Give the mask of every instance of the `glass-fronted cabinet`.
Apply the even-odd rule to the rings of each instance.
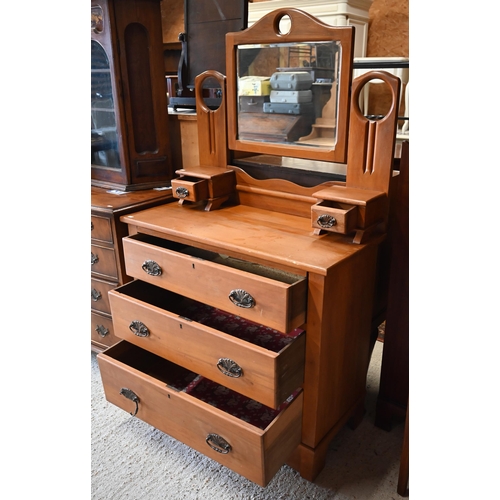
[[[167,102],[163,60],[163,42],[160,0],[91,0],[91,157],[92,185],[129,191],[169,185],[172,177],[172,166],[169,136]]]

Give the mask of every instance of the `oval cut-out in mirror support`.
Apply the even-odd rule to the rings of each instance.
[[[222,95],[221,84],[217,79],[212,76],[207,76],[204,80],[202,86],[200,90],[201,94],[201,98],[206,108],[212,110],[216,110],[220,107]]]
[[[226,167],[228,160],[227,137],[226,108],[226,81],[225,76],[218,72],[213,70],[209,70],[202,73],[195,78],[195,86],[199,155],[200,165],[220,167]],[[206,103],[203,96],[203,86],[205,82],[214,82],[218,82],[218,87],[220,90],[220,103],[217,109],[211,109]]]
[[[392,95],[391,88],[383,80],[377,79],[372,79],[361,88],[359,100],[360,108],[363,114],[371,120],[378,120],[384,118],[390,111],[392,104]]]

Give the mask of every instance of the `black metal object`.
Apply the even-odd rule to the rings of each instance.
[[[175,109],[180,108],[196,109],[196,98],[194,89],[196,76],[208,70],[214,70],[226,75],[225,54],[225,33],[243,30],[248,27],[248,0],[212,0],[208,1],[192,0],[184,0],[184,32],[179,34],[182,49],[178,69],[177,89],[175,95],[170,97],[169,105]],[[204,90],[208,89],[208,96],[204,101],[208,107],[217,108],[220,104],[221,96],[213,81],[204,82]]]
[[[131,415],[135,417],[137,413],[139,408],[139,404],[140,400],[136,394],[131,390],[127,388],[122,388],[120,391],[120,395],[121,395],[135,403],[135,409],[134,413],[130,413]]]

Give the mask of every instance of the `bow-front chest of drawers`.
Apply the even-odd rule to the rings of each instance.
[[[120,221],[129,225],[129,235],[123,239],[125,270],[135,280],[108,293],[115,334],[122,341],[98,356],[106,397],[112,403],[264,487],[285,462],[299,470],[302,476],[312,481],[322,469],[329,441],[348,420],[362,413],[368,363],[377,253],[377,242],[364,245],[354,244],[351,238],[338,234],[314,235],[308,218],[242,205],[229,206],[207,212],[202,206],[173,203],[123,216]]]

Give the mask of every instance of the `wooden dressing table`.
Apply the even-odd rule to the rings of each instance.
[[[123,340],[98,356],[106,397],[110,402],[264,487],[285,462],[299,471],[302,476],[312,482],[322,470],[329,443],[346,422],[355,425],[362,419],[378,283],[377,264],[379,247],[385,237],[391,184],[395,181],[392,170],[397,114],[394,104],[385,119],[373,123],[362,116],[358,105],[360,92],[369,74],[351,83],[354,30],[350,27],[333,28],[296,9],[281,9],[269,14],[246,31],[226,35],[227,77],[209,70],[196,78],[197,87],[207,77],[218,79],[224,96],[220,109],[210,110],[199,99],[197,107],[201,165],[176,172],[180,176],[171,183],[176,202],[125,215],[120,220],[128,225],[130,235],[123,239],[126,273],[135,280],[109,293],[115,335]],[[238,135],[238,55],[244,46],[326,42],[340,45],[332,84],[336,87],[336,140],[329,148],[245,140]],[[231,157],[237,153],[280,155],[347,163],[347,182],[330,181],[308,188],[279,178],[256,179],[231,164]],[[371,78],[383,79],[392,91],[394,103],[399,102],[400,81],[388,73],[376,71]],[[285,35],[277,28],[284,15],[291,18],[291,30]]]

